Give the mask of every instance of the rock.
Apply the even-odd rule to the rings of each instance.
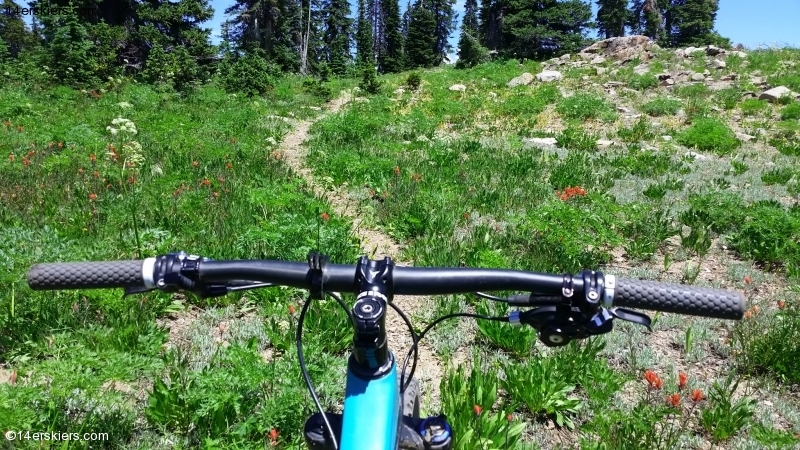
[[[608,59],[613,59],[619,62],[627,62],[632,60],[637,57],[643,61],[649,61],[653,56],[654,44],[649,37],[640,35],[615,37],[599,41],[584,49],[579,54],[583,59],[590,60],[594,58],[582,56],[583,54],[590,55],[601,55]]]
[[[601,64],[605,62],[606,62],[606,58],[602,56],[598,55],[599,56],[595,56],[590,62],[590,64]]]
[[[517,77],[514,78],[508,82],[506,86],[510,88],[516,87],[522,85],[528,85],[534,80],[534,76],[530,73],[526,72]]]
[[[705,160],[709,158],[706,156],[695,152],[689,151],[684,154],[685,157],[690,157],[699,160]]]
[[[694,81],[703,81],[705,80],[705,76],[703,74],[699,73],[695,73],[691,75],[691,80]]]
[[[726,75],[720,78],[721,81],[733,81],[737,79],[737,74],[728,74],[730,75]]]
[[[745,58],[747,57],[747,53],[740,51],[734,51],[730,53],[731,56],[735,56],[741,58]]]
[[[714,80],[714,78],[710,76],[708,76],[703,80],[709,83],[713,82]]]
[[[555,146],[557,142],[557,138],[527,138],[522,141],[529,146],[540,147],[550,147]]]
[[[608,72],[608,69],[603,67],[597,67],[595,68],[597,76],[602,75]]]
[[[766,100],[770,102],[773,102],[784,96],[791,96],[793,97],[797,95],[788,88],[784,86],[779,86],[764,92],[759,96],[759,100]]]
[[[754,92],[746,92],[742,93],[742,100],[757,98],[757,94]]]
[[[600,139],[596,141],[597,146],[601,148],[605,148],[609,147],[614,144],[614,141],[602,139]]]
[[[559,72],[550,70],[546,70],[536,75],[536,79],[543,82],[549,82],[561,80],[564,76]]]
[[[617,106],[617,111],[626,114],[628,114],[632,112],[629,108],[622,106]]]
[[[617,81],[610,81],[605,83],[602,85],[606,88],[613,88],[626,85],[625,84],[625,83]]]
[[[709,63],[709,67],[710,67],[714,69],[722,69],[726,67],[726,63],[723,61],[716,59],[715,59],[710,62]]]
[[[656,75],[659,81],[662,81],[673,78],[671,77],[673,76],[669,73],[661,73]]]
[[[736,136],[740,141],[748,142],[755,138],[755,137],[744,133],[738,132],[737,131]]]
[[[585,75],[581,77],[581,80],[583,81],[587,81],[591,78],[587,75]]]
[[[725,54],[726,52],[725,50],[720,48],[713,45],[710,45],[706,47],[706,55],[711,56],[716,56],[721,54]]]
[[[566,55],[562,55],[559,59],[562,61],[569,61],[571,57],[571,55],[569,54],[564,54]]]
[[[497,94],[493,92],[489,92],[488,95],[490,98],[495,99],[499,96]]]
[[[750,78],[750,82],[755,85],[757,86],[766,84],[766,77],[752,76]]]
[[[697,53],[704,52],[706,52],[704,48],[689,47],[684,50],[684,54],[686,57],[690,57]]]
[[[676,49],[675,52],[675,56],[678,58],[683,58],[685,57],[684,50],[682,49]]]
[[[452,85],[449,89],[450,91],[459,92],[465,92],[466,88],[466,86],[462,84],[454,84],[456,85]]]
[[[617,76],[619,74],[619,70],[617,69],[615,69],[610,72],[611,77],[612,76]]]
[[[644,63],[637,66],[633,69],[634,73],[638,75],[644,75],[648,73],[650,69],[649,70],[649,65],[645,63]]]
[[[394,94],[401,95],[405,92],[405,89],[401,88],[399,88],[394,91]]]
[[[664,80],[659,83],[659,86],[666,87],[672,86],[675,84],[675,80],[671,79],[673,78],[669,78]]]
[[[706,68],[703,72],[703,75],[708,76],[712,73],[707,69]]]
[[[662,136],[661,136],[664,141],[670,141],[672,140],[672,136],[666,135]]]

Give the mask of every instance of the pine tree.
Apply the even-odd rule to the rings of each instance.
[[[460,68],[471,67],[481,63],[488,59],[488,50],[482,46],[477,37],[478,27],[477,0],[466,0],[465,5],[465,13],[461,28],[461,34],[458,45],[458,61],[455,67]]]
[[[235,51],[251,51],[257,48],[264,50],[265,57],[279,66],[282,71],[293,72],[298,71],[300,64],[300,49],[302,41],[302,12],[300,0],[237,0],[236,4],[225,10],[226,15],[233,16],[227,23],[228,32]]]
[[[417,0],[412,7],[409,19],[409,25],[408,36],[406,40],[405,51],[408,65],[407,68],[414,69],[420,67],[431,67],[439,63],[441,59],[437,57],[436,48],[437,41],[436,30],[436,18],[429,5],[429,0]]]
[[[670,14],[671,7],[670,0],[634,0],[630,11],[629,12],[628,20],[632,33],[645,35],[664,44],[670,45],[668,37],[670,33],[669,29],[671,25]]]
[[[500,51],[503,47],[503,39],[501,27],[503,11],[507,6],[507,0],[481,0],[479,15],[479,32],[481,43],[490,49]]]
[[[601,35],[605,35],[606,39],[617,36],[625,36],[625,26],[629,19],[628,0],[597,0],[598,10],[596,19],[598,26],[598,30]]]
[[[412,9],[411,1],[409,0],[407,2],[406,8],[404,12],[402,17],[401,28],[401,33],[403,37],[404,43],[408,36],[409,25],[411,9]]]
[[[447,56],[452,49],[449,43],[450,36],[456,28],[458,16],[454,9],[456,0],[429,0],[430,7],[435,19],[435,35],[436,39],[434,51],[436,58],[435,65],[440,64]]]
[[[503,53],[518,58],[545,58],[557,54],[577,51],[585,45],[587,40],[584,34],[590,23],[592,14],[590,5],[578,0],[508,0],[508,7],[503,10],[502,30],[504,45]]]
[[[9,58],[18,58],[20,53],[26,46],[30,39],[30,34],[27,29],[21,15],[17,15],[13,12],[18,11],[19,7],[13,0],[4,0],[0,5],[0,40],[4,41],[4,46]]]
[[[674,44],[678,46],[693,45],[705,45],[711,43],[716,39],[713,32],[718,6],[718,0],[682,0],[682,4],[676,5],[677,6],[674,16],[675,21],[673,34],[674,38]]]
[[[357,61],[360,67],[374,67],[375,61],[372,34],[372,25],[368,19],[366,7],[364,0],[359,0],[358,7],[358,13],[356,39]]]
[[[340,76],[345,74],[350,60],[351,36],[351,31],[353,20],[349,18],[350,5],[347,0],[329,0],[325,8],[326,15],[325,20],[324,42],[327,48],[327,62],[330,68],[333,73]]]
[[[403,39],[400,28],[401,24],[400,19],[398,0],[382,0],[381,4],[384,21],[384,38],[385,44],[379,54],[378,60],[379,70],[383,73],[390,73],[402,71],[402,53]]]

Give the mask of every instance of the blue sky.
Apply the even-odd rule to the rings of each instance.
[[[755,48],[761,45],[772,45],[800,47],[800,0],[720,0],[720,4],[716,24],[716,30],[722,35],[731,39],[734,44],[741,43],[749,48]],[[235,2],[232,0],[210,0],[215,12],[214,19],[205,25],[213,30],[213,39],[215,43],[219,41],[220,23],[225,19],[224,10]],[[464,0],[457,0],[457,10],[462,14]],[[451,38],[451,42],[455,47],[458,37],[456,32]],[[400,0],[400,6],[403,10],[406,5],[406,0]],[[355,14],[355,5],[353,1],[353,11]]]

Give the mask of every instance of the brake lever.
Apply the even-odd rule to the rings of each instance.
[[[212,284],[208,285],[196,284],[193,289],[185,289],[163,290],[167,292],[187,292],[201,299],[221,297],[231,292],[249,290],[268,287],[276,287],[276,284],[248,281],[235,281],[225,284]],[[158,288],[134,287],[125,288],[124,296],[144,293],[156,290]]]
[[[652,331],[650,318],[646,315],[622,308],[615,308],[607,309],[602,307],[592,317],[587,317],[579,307],[557,306],[545,306],[522,312],[518,310],[512,311],[509,315],[509,323],[513,326],[530,325],[538,331],[537,336],[545,345],[552,347],[565,346],[573,339],[584,339],[590,336],[604,334],[613,330],[613,320],[616,318],[644,326]]]

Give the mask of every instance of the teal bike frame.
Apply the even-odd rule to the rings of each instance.
[[[399,428],[402,415],[398,385],[397,365],[393,362],[389,372],[376,379],[365,379],[348,369],[345,396],[341,437],[340,450],[395,450],[399,448]]]

